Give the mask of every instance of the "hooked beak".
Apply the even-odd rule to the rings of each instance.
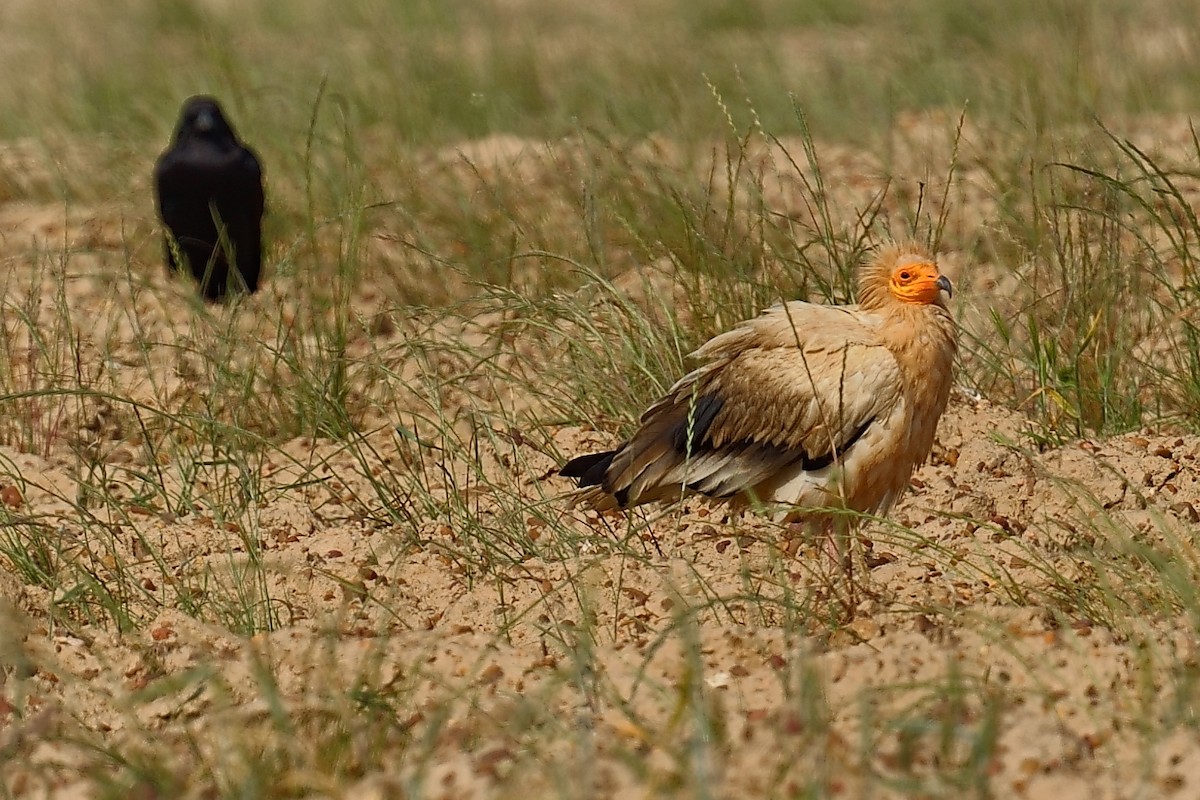
[[[951,281],[944,275],[938,277],[937,284],[940,289],[945,291],[949,297],[953,297],[953,287]]]

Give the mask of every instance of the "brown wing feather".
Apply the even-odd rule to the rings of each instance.
[[[683,378],[642,416],[640,429],[616,454],[605,477],[604,489],[624,505],[676,494],[684,487],[716,496],[730,496],[756,486],[783,469],[807,460],[816,465],[825,465],[898,401],[901,383],[897,361],[874,337],[871,318],[851,309],[794,303],[771,309],[763,315],[709,341],[694,354],[710,361]]]

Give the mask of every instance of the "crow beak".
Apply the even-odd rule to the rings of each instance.
[[[206,133],[212,130],[215,124],[214,118],[211,112],[206,110],[199,113],[196,118],[194,125],[195,130],[202,133]]]
[[[937,285],[940,289],[945,291],[949,297],[953,297],[953,287],[951,281],[945,276],[938,276]]]

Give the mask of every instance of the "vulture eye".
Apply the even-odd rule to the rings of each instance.
[[[909,271],[906,270],[899,273],[899,280],[906,282],[911,280],[912,276]]]

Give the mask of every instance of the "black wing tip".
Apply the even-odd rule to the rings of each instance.
[[[564,464],[558,473],[562,476],[568,478],[575,479],[580,488],[597,485],[601,485],[607,472],[618,450],[611,450],[598,453],[587,454],[573,458]]]
[[[686,416],[675,423],[670,432],[672,445],[676,452],[686,456],[698,453],[708,448],[710,428],[725,404],[724,398],[716,394],[701,395],[689,404]]]

